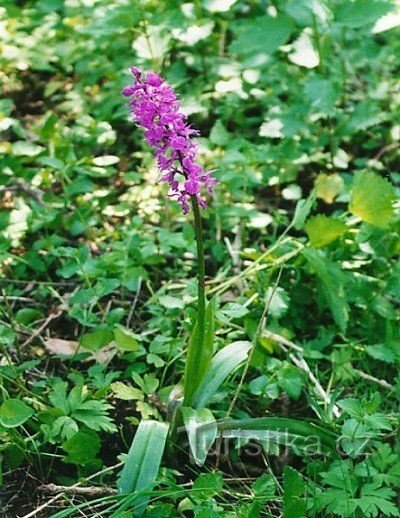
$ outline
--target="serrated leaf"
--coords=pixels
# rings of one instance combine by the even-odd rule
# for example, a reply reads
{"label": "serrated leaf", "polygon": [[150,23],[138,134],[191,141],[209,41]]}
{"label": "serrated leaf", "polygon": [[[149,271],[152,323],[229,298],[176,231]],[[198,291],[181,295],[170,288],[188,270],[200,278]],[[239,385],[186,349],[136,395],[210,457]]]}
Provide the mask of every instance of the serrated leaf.
{"label": "serrated leaf", "polygon": [[[126,494],[139,493],[144,490],[150,489],[156,480],[161,462],[168,434],[169,424],[148,420],[140,423],[133,440],[124,465],[118,485],[118,490],[120,494]],[[149,497],[142,493],[137,498],[135,502],[138,507],[136,513],[140,515],[144,512]]]}
{"label": "serrated leaf", "polygon": [[304,92],[315,111],[320,112],[325,115],[333,115],[335,111],[335,104],[339,94],[338,90],[332,82],[332,81],[319,76],[313,77],[306,82]]}
{"label": "serrated leaf", "polygon": [[266,292],[265,298],[268,302],[269,306],[269,315],[275,318],[280,318],[286,314],[289,308],[290,298],[287,292],[283,288],[279,287],[275,288],[269,287]]}
{"label": "serrated leaf", "polygon": [[143,400],[144,396],[142,392],[138,389],[134,387],[125,384],[121,382],[115,382],[110,385],[110,388],[114,394],[117,399],[126,400]]}
{"label": "serrated leaf", "polygon": [[258,478],[252,485],[252,490],[257,500],[264,503],[273,499],[275,499],[276,495],[276,485],[273,477],[269,474],[265,474]]}
{"label": "serrated leaf", "polygon": [[223,478],[221,472],[213,472],[209,473],[202,474],[197,478],[193,484],[192,489],[192,494],[194,498],[203,500],[207,500],[218,494],[222,490],[223,486]]}
{"label": "serrated leaf", "polygon": [[394,213],[393,202],[395,198],[394,189],[392,185],[385,179],[371,172],[358,172],[355,176],[353,185],[352,194],[349,210],[364,221],[373,225],[380,227],[386,227]]}
{"label": "serrated leaf", "polygon": [[315,182],[316,194],[318,198],[323,199],[326,203],[331,204],[344,187],[344,182],[341,176],[337,173],[328,175],[324,173],[318,175]]}
{"label": "serrated leaf", "polygon": [[283,477],[284,479],[284,492],[283,496],[284,510],[284,518],[306,518],[306,501],[301,497],[304,493],[306,487],[302,476],[294,469],[289,466],[285,466]]}
{"label": "serrated leaf", "polygon": [[281,388],[288,394],[288,396],[296,400],[300,397],[302,389],[304,385],[304,378],[300,370],[293,366],[288,364],[278,371],[278,383]]}
{"label": "serrated leaf", "polygon": [[315,248],[319,248],[324,246],[333,242],[346,232],[347,228],[346,224],[341,220],[321,214],[309,219],[305,225],[305,229],[310,240],[310,244]]}
{"label": "serrated leaf", "polygon": [[182,407],[181,410],[185,427],[188,435],[189,443],[191,452],[195,461],[198,466],[202,466],[206,459],[208,452],[216,439],[217,431],[217,425],[214,417],[212,413],[209,409],[203,408],[197,410],[187,407]]}

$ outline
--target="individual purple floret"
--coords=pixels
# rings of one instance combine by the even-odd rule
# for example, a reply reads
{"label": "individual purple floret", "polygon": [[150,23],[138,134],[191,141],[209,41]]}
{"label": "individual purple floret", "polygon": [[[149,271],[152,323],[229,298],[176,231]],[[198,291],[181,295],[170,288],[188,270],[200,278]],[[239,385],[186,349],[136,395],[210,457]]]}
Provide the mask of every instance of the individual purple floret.
{"label": "individual purple floret", "polygon": [[217,180],[211,176],[211,172],[205,172],[203,168],[195,162],[198,151],[197,145],[191,139],[200,133],[188,125],[186,115],[179,111],[180,105],[172,87],[159,76],[153,72],[148,72],[145,79],[136,67],[132,67],[131,70],[135,80],[134,84],[125,87],[122,93],[127,97],[132,97],[129,103],[134,121],[145,129],[145,137],[148,143],[155,148],[154,156],[156,157],[159,169],[162,173],[161,181],[169,183],[171,190],[171,196],[181,203],[184,214],[189,213],[189,203],[191,196],[195,196],[203,209],[207,206],[201,191],[203,185],[212,196],[213,188]]}

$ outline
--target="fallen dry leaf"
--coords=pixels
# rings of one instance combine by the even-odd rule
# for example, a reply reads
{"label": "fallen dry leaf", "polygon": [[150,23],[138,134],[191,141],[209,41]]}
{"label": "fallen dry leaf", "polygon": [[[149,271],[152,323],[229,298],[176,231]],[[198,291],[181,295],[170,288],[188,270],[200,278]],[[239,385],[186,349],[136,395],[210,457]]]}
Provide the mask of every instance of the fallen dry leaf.
{"label": "fallen dry leaf", "polygon": [[78,347],[78,342],[76,341],[65,340],[57,338],[50,338],[44,341],[44,345],[47,351],[53,354],[71,355],[75,354]]}

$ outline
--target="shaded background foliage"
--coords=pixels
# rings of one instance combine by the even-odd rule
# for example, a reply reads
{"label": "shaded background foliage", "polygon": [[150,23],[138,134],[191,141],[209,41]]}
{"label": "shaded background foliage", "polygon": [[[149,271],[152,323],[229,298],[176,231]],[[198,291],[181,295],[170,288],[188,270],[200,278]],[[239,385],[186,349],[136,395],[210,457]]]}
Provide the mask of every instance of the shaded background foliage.
{"label": "shaded background foliage", "polygon": [[[182,354],[195,312],[194,247],[192,226],[156,181],[158,173],[140,132],[131,125],[120,90],[129,82],[130,65],[158,71],[176,88],[193,125],[201,130],[199,142],[203,162],[220,180],[214,202],[204,214],[208,276],[233,283],[217,297],[217,348],[232,339],[251,339],[277,274],[280,256],[293,251],[293,242],[307,248],[285,263],[279,286],[272,299],[267,332],[260,338],[237,411],[238,416],[293,413],[303,418],[317,415],[322,422],[333,422],[345,437],[348,459],[308,467],[300,455],[293,464],[310,481],[311,509],[348,516],[355,512],[374,517],[377,503],[394,517],[395,496],[389,486],[398,486],[399,472],[381,479],[374,494],[367,470],[390,470],[396,461],[395,422],[397,418],[398,393],[400,269],[399,168],[399,5],[385,0],[255,2],[210,0],[183,3],[163,1],[31,1],[18,3],[5,0],[0,8],[2,98],[0,102],[1,157],[0,186],[0,281],[3,291],[0,336],[4,357],[1,367],[4,400],[22,398],[37,414],[23,413],[26,429],[0,427],[7,469],[28,469],[43,481],[73,482],[79,474],[93,473],[126,449],[138,417],[162,416],[164,399],[183,371]],[[332,387],[334,398],[357,399],[364,403],[342,403],[344,418],[335,421],[331,408],[318,406],[303,370],[292,363],[268,332],[297,343],[324,386]],[[287,228],[296,208],[308,197],[304,218],[289,233],[291,240],[263,262],[264,266],[236,283],[234,276],[255,260]],[[236,385],[232,379],[214,403],[222,417]],[[372,435],[377,444],[368,444],[369,464],[355,446]],[[354,488],[336,481],[339,471],[358,481]],[[95,445],[86,458],[78,444]],[[262,501],[275,500],[276,493],[269,488]],[[381,448],[388,462],[375,466]],[[337,489],[347,504],[339,507]],[[367,501],[380,492],[382,502]],[[50,457],[37,460],[38,450]],[[150,397],[157,392],[161,407]]]}

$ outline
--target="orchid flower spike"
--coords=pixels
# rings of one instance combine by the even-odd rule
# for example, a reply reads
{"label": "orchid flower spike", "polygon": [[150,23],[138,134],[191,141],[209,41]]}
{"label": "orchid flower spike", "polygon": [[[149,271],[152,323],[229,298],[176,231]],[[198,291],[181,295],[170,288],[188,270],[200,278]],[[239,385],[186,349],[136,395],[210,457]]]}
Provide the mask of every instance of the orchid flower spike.
{"label": "orchid flower spike", "polygon": [[155,148],[154,155],[157,160],[158,167],[162,173],[161,181],[169,183],[171,196],[181,203],[182,209],[185,214],[189,212],[189,203],[192,196],[196,197],[200,206],[205,209],[204,188],[209,194],[214,195],[214,186],[218,181],[207,172],[196,161],[198,147],[192,139],[200,133],[188,125],[186,115],[180,111],[180,104],[172,87],[156,73],[150,71],[144,77],[138,68],[132,66],[131,70],[134,77],[134,83],[123,89],[123,95],[132,99],[128,103],[134,122],[145,129],[145,137],[149,145]]}

